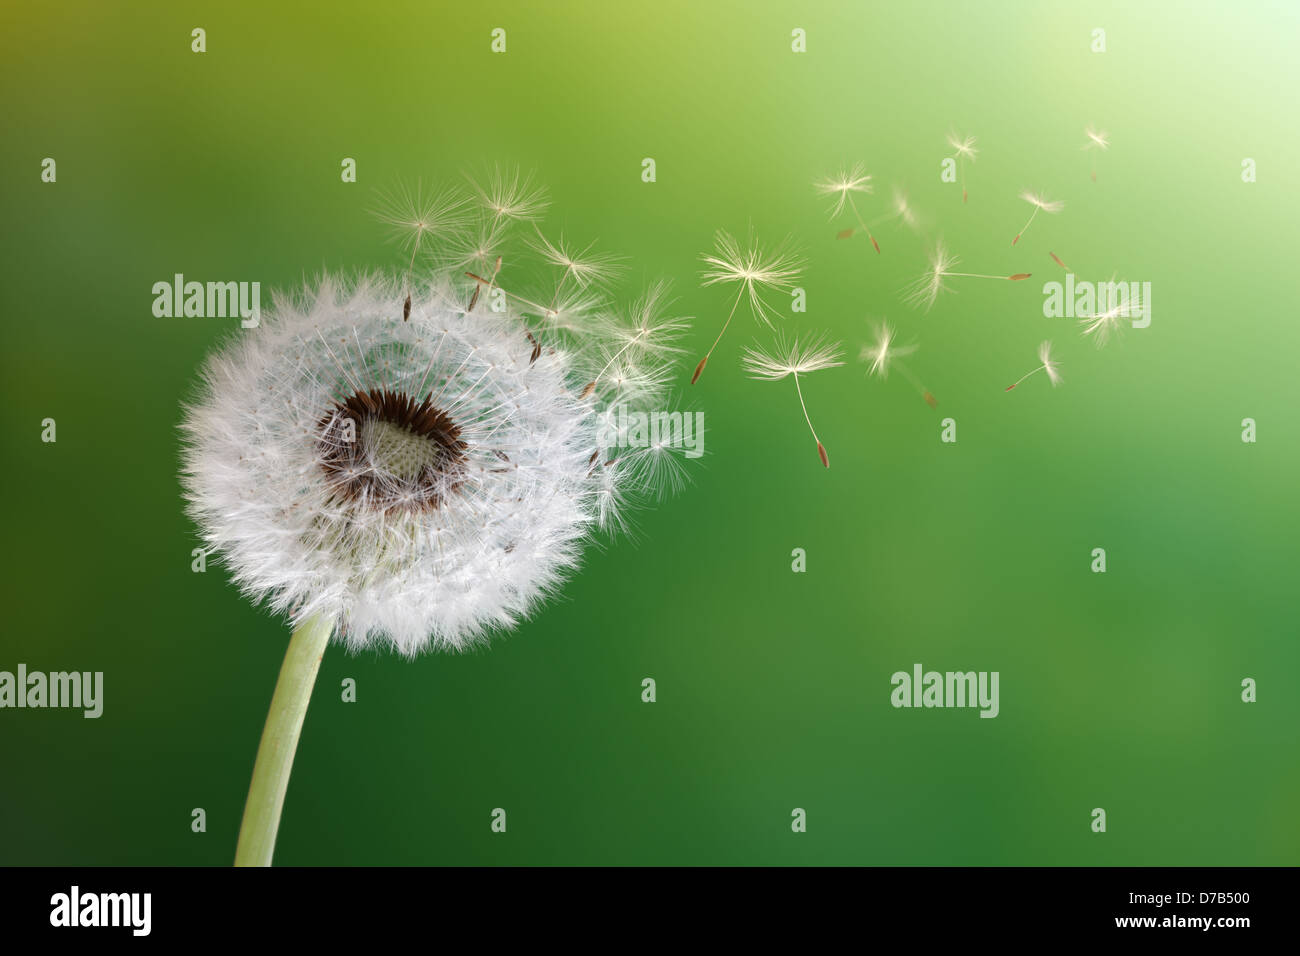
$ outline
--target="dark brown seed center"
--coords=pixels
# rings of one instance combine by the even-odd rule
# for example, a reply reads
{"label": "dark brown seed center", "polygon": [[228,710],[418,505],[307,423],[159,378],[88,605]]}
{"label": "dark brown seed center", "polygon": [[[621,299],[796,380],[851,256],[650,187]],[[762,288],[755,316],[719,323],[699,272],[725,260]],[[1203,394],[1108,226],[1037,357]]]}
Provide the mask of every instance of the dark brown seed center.
{"label": "dark brown seed center", "polygon": [[382,511],[411,512],[437,509],[446,495],[458,489],[466,461],[466,444],[461,438],[461,430],[446,412],[432,405],[432,394],[422,401],[383,388],[357,392],[331,407],[318,422],[322,467],[339,497]]}

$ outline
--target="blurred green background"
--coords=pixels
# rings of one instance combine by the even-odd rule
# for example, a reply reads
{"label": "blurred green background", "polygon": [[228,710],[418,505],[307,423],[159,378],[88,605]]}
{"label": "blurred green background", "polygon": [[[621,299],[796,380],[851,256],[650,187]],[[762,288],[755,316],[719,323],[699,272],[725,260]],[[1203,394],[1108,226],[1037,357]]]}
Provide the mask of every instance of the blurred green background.
{"label": "blurred green background", "polygon": [[[681,368],[684,398],[706,412],[706,454],[686,492],[640,517],[638,535],[592,551],[586,569],[537,617],[484,652],[417,659],[327,653],[291,780],[276,860],[282,864],[1294,864],[1300,862],[1297,672],[1297,347],[1295,50],[1300,14],[1292,3],[544,3],[378,3],[13,4],[0,40],[4,97],[0,487],[8,503],[0,669],[105,671],[105,716],[87,721],[76,711],[0,710],[0,864],[228,864],[288,628],[237,595],[218,564],[190,572],[196,531],[181,513],[176,423],[203,356],[237,321],[154,318],[151,285],[174,275],[290,287],[320,270],[400,265],[371,212],[377,187],[446,181],[496,160],[534,170],[553,192],[548,228],[630,257],[627,290],[663,274],[696,322]],[[717,229],[750,227],[770,242],[791,234],[807,254],[808,311],[785,319],[788,331],[826,331],[845,344],[850,364],[804,379],[805,395],[834,467],[820,467],[790,383],[755,383],[739,370],[740,347],[770,337],[742,314],[694,389],[684,383],[731,304],[726,290],[698,286],[699,259]],[[1154,321],[1098,351],[1069,320],[1042,317],[1042,281],[1064,278],[1049,249],[1087,278],[1151,281]],[[890,183],[904,184],[927,221],[920,234],[882,225],[878,257],[861,241],[839,242],[811,182],[859,159],[876,178],[863,214],[883,212]],[[938,670],[999,670],[1002,714],[891,708],[889,676],[918,662]],[[1027,283],[965,282],[926,314],[905,307],[900,290],[925,270],[926,245],[940,234],[971,272],[1034,272]],[[909,362],[940,402],[930,410],[900,376],[868,380],[856,354],[881,316],[921,347]],[[966,206],[938,172],[952,128],[980,137]],[[1032,186],[1068,204],[1010,245],[1029,210],[1016,193]],[[1050,337],[1067,380],[1054,391],[1041,374],[1006,394]],[[1083,142],[1089,123],[1112,133],[1094,184]],[[1092,548],[1107,549],[1109,572],[1089,573]],[[1240,702],[1242,678],[1258,680],[1259,703]],[[340,182],[341,158],[357,159],[358,183]],[[1091,808],[1107,809],[1108,833],[1090,832]],[[958,443],[939,442],[942,418],[957,420]],[[57,159],[57,184],[40,182],[42,158]],[[1258,420],[1258,443],[1241,442],[1242,418]],[[190,52],[192,28],[207,29],[207,53]],[[40,442],[44,417],[57,419],[58,443]],[[507,809],[508,833],[490,832],[494,807]],[[794,807],[807,809],[808,833],[790,832]],[[640,702],[642,678],[657,680],[658,702]],[[489,51],[494,27],[507,30],[507,53]],[[807,573],[791,573],[793,548],[807,549]],[[657,183],[641,182],[642,158],[657,160]],[[358,681],[358,702],[339,700],[345,677]],[[1245,157],[1258,161],[1258,183],[1241,182]],[[207,833],[190,832],[194,807],[206,809]],[[792,29],[807,31],[807,53],[791,52]],[[1091,53],[1092,29],[1106,29],[1106,53]]]}

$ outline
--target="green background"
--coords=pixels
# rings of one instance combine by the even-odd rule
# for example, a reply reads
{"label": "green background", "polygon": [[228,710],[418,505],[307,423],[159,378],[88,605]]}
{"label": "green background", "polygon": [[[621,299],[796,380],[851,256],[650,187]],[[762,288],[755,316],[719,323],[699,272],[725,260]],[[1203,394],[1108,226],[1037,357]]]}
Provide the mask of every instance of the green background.
{"label": "green background", "polygon": [[[320,270],[400,265],[371,213],[377,187],[446,181],[496,160],[534,170],[553,192],[548,228],[629,256],[627,291],[667,275],[695,323],[680,369],[685,399],[706,412],[706,451],[686,492],[640,516],[638,534],[592,550],[586,568],[535,618],[485,651],[456,656],[326,655],[290,786],[276,860],[284,864],[636,863],[641,864],[1297,864],[1300,860],[1296,611],[1297,347],[1295,48],[1300,15],[1292,3],[655,3],[31,4],[7,10],[0,46],[4,96],[0,491],[6,503],[0,669],[105,671],[105,712],[0,710],[0,864],[229,864],[262,723],[289,631],[236,594],[219,565],[191,573],[196,533],[180,509],[177,422],[203,356],[236,321],[153,318],[151,285],[174,275],[290,287]],[[755,383],[739,370],[740,347],[769,337],[742,314],[694,389],[684,383],[731,302],[725,289],[698,286],[699,259],[717,229],[750,227],[769,242],[790,234],[804,247],[808,311],[784,319],[788,331],[826,331],[845,344],[850,364],[806,378],[804,391],[834,467],[820,467],[789,382]],[[1087,278],[1151,281],[1154,321],[1099,351],[1068,320],[1043,318],[1041,280],[1061,280],[1051,249]],[[811,182],[860,158],[881,187],[862,207],[874,215],[898,181],[928,218],[920,235],[883,225],[879,257],[863,241],[839,242]],[[1001,714],[891,708],[889,676],[913,666],[1001,672]],[[923,315],[900,297],[939,234],[972,272],[1033,271],[1027,283],[966,282]],[[879,316],[921,345],[910,363],[940,401],[930,410],[900,377],[867,380],[856,353]],[[966,204],[938,175],[950,127],[980,137]],[[1066,381],[1054,391],[1040,373],[1008,395],[1045,337],[1054,340]],[[1012,248],[1030,186],[1067,201]],[[1112,133],[1094,184],[1082,143],[1089,123]],[[359,183],[340,182],[342,157],[357,158]],[[1089,573],[1092,548],[1108,550],[1108,573]],[[491,28],[507,29],[508,53],[490,53]],[[1259,703],[1240,702],[1242,678],[1259,681]],[[940,420],[956,418],[958,443],[940,443]],[[1108,833],[1091,833],[1091,808],[1107,809]],[[42,418],[57,419],[58,443],[40,442]],[[39,182],[45,156],[57,159],[58,183]],[[1241,442],[1242,418],[1258,420],[1258,443]],[[207,29],[207,53],[189,51],[193,27]],[[494,807],[508,810],[508,833],[490,832]],[[808,833],[790,832],[794,807],[808,810]],[[639,700],[645,676],[658,681],[658,703]],[[1257,160],[1259,182],[1241,182],[1242,158]],[[790,52],[792,28],[807,30],[807,53]],[[207,833],[190,832],[193,807],[207,810]],[[358,703],[340,702],[345,677],[358,681]],[[807,549],[807,573],[791,573],[793,548]],[[658,182],[640,181],[645,156],[656,158]],[[1106,29],[1107,53],[1089,51],[1096,27]]]}

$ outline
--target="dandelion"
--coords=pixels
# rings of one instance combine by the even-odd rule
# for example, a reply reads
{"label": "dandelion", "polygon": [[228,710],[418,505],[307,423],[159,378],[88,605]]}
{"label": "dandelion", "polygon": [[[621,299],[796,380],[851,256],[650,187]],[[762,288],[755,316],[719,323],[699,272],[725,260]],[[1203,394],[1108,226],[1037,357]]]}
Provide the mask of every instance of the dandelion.
{"label": "dandelion", "polygon": [[1121,323],[1136,317],[1140,311],[1140,303],[1132,301],[1127,292],[1129,285],[1123,282],[1116,283],[1113,274],[1110,282],[1104,285],[1098,282],[1097,293],[1101,312],[1081,312],[1078,316],[1081,334],[1085,337],[1092,336],[1098,349],[1102,347],[1110,340],[1112,335],[1118,335],[1123,327]]}
{"label": "dandelion", "polygon": [[901,187],[893,187],[891,203],[892,211],[883,215],[872,222],[880,222],[897,219],[909,228],[915,229],[918,224],[918,217],[910,202],[908,195]]}
{"label": "dandelion", "polygon": [[1059,364],[1051,356],[1051,341],[1045,341],[1039,346],[1038,353],[1039,360],[1042,364],[1024,375],[1014,383],[1004,390],[1009,391],[1015,388],[1028,377],[1040,371],[1045,371],[1053,387],[1059,385],[1062,379],[1059,370]]}
{"label": "dandelion", "polygon": [[[879,248],[869,230],[888,222],[895,220],[912,229],[916,229],[919,219],[905,191],[896,186],[893,191],[888,211],[866,222],[863,230],[871,239],[879,252]],[[839,232],[835,238],[842,240],[850,238],[857,233],[857,229],[850,227]]]}
{"label": "dandelion", "polygon": [[538,231],[534,248],[545,261],[563,270],[557,283],[556,298],[560,295],[565,282],[570,279],[580,288],[586,289],[594,284],[606,283],[620,273],[622,268],[619,257],[607,254],[593,253],[594,242],[579,251],[566,245],[562,237],[555,243],[550,242]]}
{"label": "dandelion", "polygon": [[961,261],[958,257],[950,253],[940,241],[929,257],[930,269],[915,281],[906,292],[906,300],[915,307],[923,307],[928,311],[934,304],[941,292],[948,291],[946,279],[954,278],[970,278],[993,279],[1007,281],[1020,281],[1030,277],[1032,273],[1018,273],[1006,276],[964,273],[951,271]]}
{"label": "dandelion", "polygon": [[505,221],[532,221],[538,219],[549,205],[545,188],[534,185],[531,173],[526,175],[516,168],[506,169],[496,167],[486,185],[473,185],[479,202],[493,226]]}
{"label": "dandelion", "polygon": [[1020,193],[1021,199],[1031,204],[1034,208],[1029,219],[1012,241],[1012,246],[1016,245],[1023,234],[1027,230],[1039,211],[1054,214],[1060,212],[1064,207],[1064,201],[1050,201],[1045,199],[1039,194],[1028,191]]}
{"label": "dandelion", "polygon": [[420,183],[413,190],[404,186],[394,191],[381,194],[374,213],[378,219],[388,225],[395,238],[412,249],[412,265],[415,253],[432,241],[444,243],[463,229],[467,221],[466,197],[451,189],[427,192]]}
{"label": "dandelion", "polygon": [[[261,323],[208,358],[198,395],[183,418],[182,480],[188,507],[209,553],[219,553],[242,592],[290,618],[294,628],[258,754],[235,859],[239,865],[269,865],[296,744],[322,654],[331,640],[353,651],[388,648],[402,655],[466,649],[514,626],[538,608],[576,568],[585,546],[602,529],[618,530],[626,507],[661,492],[674,467],[661,461],[676,452],[663,446],[610,454],[600,433],[602,419],[613,406],[663,407],[670,375],[665,338],[685,321],[663,319],[661,287],[654,287],[617,336],[602,324],[541,350],[513,298],[500,311],[466,309],[467,288],[457,272],[442,268],[411,289],[406,280],[370,275],[346,284],[326,274],[297,298],[278,296]],[[415,301],[400,318],[404,297]]]}
{"label": "dandelion", "polygon": [[1109,147],[1109,134],[1104,131],[1100,131],[1090,126],[1085,131],[1085,142],[1082,149],[1092,153],[1092,160],[1091,179],[1095,182],[1097,178],[1097,153],[1107,151]]}
{"label": "dandelion", "polygon": [[955,150],[953,158],[957,163],[962,191],[963,204],[967,203],[967,192],[965,178],[965,161],[975,163],[978,151],[975,147],[977,140],[974,136],[961,137],[955,132],[950,132],[947,138],[948,144]]}
{"label": "dandelion", "polygon": [[684,351],[674,343],[678,337],[690,327],[687,318],[665,314],[670,303],[668,282],[661,281],[651,285],[631,309],[631,320],[627,322],[612,321],[607,328],[609,338],[619,346],[609,357],[588,387],[593,390],[604,378],[613,377],[616,382],[619,374],[626,374],[629,363],[649,358],[662,360]]}
{"label": "dandelion", "polygon": [[[867,223],[863,220],[852,194],[858,192],[870,194],[874,191],[871,181],[872,177],[865,173],[863,165],[859,162],[850,170],[842,170],[837,176],[825,181],[815,183],[814,187],[819,194],[835,196],[835,201],[830,214],[832,221],[840,215],[847,203],[864,234],[865,233],[878,254],[880,248]],[[839,233],[838,238],[847,238],[854,234],[854,230],[850,228]]]}
{"label": "dandelion", "polygon": [[756,379],[777,381],[793,375],[797,393],[804,416],[816,445],[819,457],[824,466],[829,468],[829,459],[825,447],[818,437],[809,416],[799,380],[799,375],[842,365],[839,343],[828,344],[821,338],[802,348],[796,339],[787,345],[779,335],[772,350],[767,352],[754,348],[746,348],[742,363],[745,370]]}
{"label": "dandelion", "polygon": [[665,281],[653,283],[642,296],[632,305],[629,322],[614,325],[610,331],[613,338],[623,343],[620,352],[631,351],[633,355],[664,357],[683,351],[673,343],[689,326],[689,320],[684,317],[667,315],[667,311],[671,304],[669,284]]}
{"label": "dandelion", "polygon": [[802,270],[802,261],[784,243],[768,253],[759,245],[752,235],[744,246],[729,233],[719,230],[715,237],[715,254],[700,257],[708,267],[702,274],[703,286],[733,283],[738,285],[737,294],[727,318],[709,350],[697,365],[691,379],[691,385],[699,379],[710,357],[728,328],[742,299],[747,297],[753,318],[771,327],[777,312],[763,298],[763,291],[788,291]]}
{"label": "dandelion", "polygon": [[[407,187],[382,195],[375,211],[376,217],[387,224],[396,238],[411,250],[403,282],[408,284],[417,253],[431,240],[448,242],[462,231],[466,222],[465,198],[453,190],[447,189],[426,194],[422,185],[418,183],[413,192]],[[403,320],[409,318],[411,301],[409,287],[403,302]]]}
{"label": "dandelion", "polygon": [[937,407],[937,401],[929,391],[900,359],[916,352],[917,345],[901,345],[897,343],[895,331],[885,321],[876,325],[876,336],[874,344],[863,346],[859,359],[869,364],[867,375],[887,379],[891,368],[895,368],[916,388],[923,398],[932,408]]}
{"label": "dandelion", "polygon": [[1055,263],[1067,272],[1071,272],[1068,266],[1053,252],[1049,251],[1049,255]]}

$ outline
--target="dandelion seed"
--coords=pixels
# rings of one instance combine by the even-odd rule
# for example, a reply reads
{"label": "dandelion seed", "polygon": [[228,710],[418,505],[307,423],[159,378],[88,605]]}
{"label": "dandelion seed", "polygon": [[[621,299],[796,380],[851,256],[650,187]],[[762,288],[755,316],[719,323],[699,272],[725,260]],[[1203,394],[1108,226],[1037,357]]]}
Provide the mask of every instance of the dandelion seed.
{"label": "dandelion seed", "polygon": [[668,284],[662,281],[652,285],[634,305],[630,324],[614,323],[609,330],[611,338],[621,344],[593,379],[593,386],[609,373],[614,363],[626,355],[631,361],[645,357],[665,358],[684,351],[674,344],[678,336],[690,327],[686,318],[664,315],[666,308],[670,305]]}
{"label": "dandelion seed", "polygon": [[467,221],[466,198],[450,189],[428,192],[418,183],[414,190],[404,187],[380,195],[379,202],[373,212],[378,219],[388,225],[393,236],[404,246],[412,247],[413,254],[430,241],[445,242],[462,230]]}
{"label": "dandelion seed", "polygon": [[895,330],[886,322],[877,323],[875,343],[863,346],[859,358],[869,365],[867,374],[884,380],[888,378],[891,368],[896,368],[918,392],[931,407],[937,407],[937,402],[933,396],[900,359],[917,352],[917,346],[913,344],[903,345],[897,343]]}
{"label": "dandelion seed", "polygon": [[908,195],[901,187],[894,186],[891,203],[893,211],[879,218],[883,221],[890,219],[897,219],[910,228],[915,229],[918,223],[918,217],[910,202]]}
{"label": "dandelion seed", "polygon": [[849,170],[843,170],[835,177],[815,183],[814,187],[819,194],[836,196],[835,201],[830,213],[831,220],[842,214],[845,204],[852,201],[851,193],[858,192],[869,194],[873,192],[872,175],[866,174],[863,163],[857,163]]}
{"label": "dandelion seed", "polygon": [[409,289],[410,274],[417,254],[431,239],[446,243],[462,231],[467,221],[465,198],[453,190],[447,189],[426,193],[422,185],[418,183],[413,191],[406,187],[381,195],[373,215],[389,226],[392,234],[404,247],[409,246],[411,251],[403,281],[408,287],[403,303],[403,322],[409,319],[411,304]]}
{"label": "dandelion seed", "polygon": [[485,185],[473,184],[478,199],[490,216],[490,224],[494,227],[505,221],[532,221],[538,219],[544,212],[549,204],[545,188],[534,185],[531,174],[524,175],[517,168],[507,169],[496,167]]}
{"label": "dandelion seed", "polygon": [[491,272],[497,260],[501,259],[507,236],[506,224],[489,218],[478,224],[465,243],[449,254],[448,266],[456,271],[471,270],[478,272]]}
{"label": "dandelion seed", "polygon": [[765,251],[752,235],[744,246],[728,232],[719,230],[715,237],[715,252],[701,257],[708,268],[702,273],[703,286],[733,283],[738,285],[737,294],[727,318],[708,351],[698,364],[691,379],[691,385],[699,379],[710,357],[730,325],[741,299],[747,297],[753,318],[771,327],[777,312],[763,297],[763,291],[788,291],[802,270],[802,260],[784,243],[770,252]]}
{"label": "dandelion seed", "polygon": [[557,284],[556,298],[560,295],[564,283],[571,278],[580,288],[585,289],[594,284],[604,284],[622,272],[621,257],[608,254],[593,253],[594,242],[579,252],[566,245],[562,237],[555,243],[550,242],[538,231],[534,249],[549,263],[564,270]]}
{"label": "dandelion seed", "polygon": [[630,321],[626,324],[617,324],[609,331],[613,338],[624,343],[623,348],[639,356],[650,355],[664,357],[681,352],[674,342],[690,326],[688,318],[667,315],[666,311],[671,306],[670,287],[665,280],[651,285],[632,307]]}
{"label": "dandelion seed", "polygon": [[1132,312],[1128,304],[1114,306],[1104,312],[1084,316],[1079,320],[1082,327],[1081,333],[1085,336],[1093,335],[1098,348],[1103,347],[1107,342],[1112,334],[1117,333],[1121,327],[1120,320],[1132,318]]}
{"label": "dandelion seed", "polygon": [[1039,211],[1051,214],[1059,213],[1064,207],[1064,201],[1050,201],[1045,199],[1039,194],[1028,191],[1020,193],[1021,199],[1033,205],[1034,209],[1025,225],[1012,241],[1012,246],[1016,245],[1023,234],[1027,230]]}
{"label": "dandelion seed", "polygon": [[[885,223],[896,220],[910,228],[915,229],[918,222],[917,214],[911,205],[907,195],[900,187],[894,187],[889,210],[866,223],[867,228],[873,228]],[[848,238],[856,232],[851,228],[840,233],[837,238]]]}
{"label": "dandelion seed", "polygon": [[1045,371],[1053,387],[1059,385],[1062,380],[1059,370],[1059,364],[1051,358],[1051,341],[1045,341],[1039,346],[1038,355],[1041,365],[1027,373],[1004,390],[1009,392],[1030,376],[1040,371]]}
{"label": "dandelion seed", "polygon": [[862,347],[861,360],[871,363],[867,373],[887,380],[890,368],[899,359],[916,351],[916,345],[897,345],[895,332],[886,322],[877,324],[876,340],[873,345]]}
{"label": "dandelion seed", "polygon": [[1071,271],[1067,265],[1053,252],[1049,252],[1049,255],[1055,263],[1067,272]]}
{"label": "dandelion seed", "polygon": [[778,333],[774,347],[769,351],[746,347],[741,366],[755,379],[777,381],[793,375],[797,393],[804,416],[816,445],[819,457],[825,467],[829,468],[829,459],[825,447],[818,437],[807,410],[799,379],[799,375],[843,365],[839,343],[829,344],[820,338],[801,348],[797,338],[787,345]]}
{"label": "dandelion seed", "polygon": [[[879,254],[880,248],[868,225],[863,219],[852,195],[853,192],[870,193],[874,191],[871,181],[872,177],[865,173],[863,164],[857,163],[849,170],[842,170],[836,177],[813,184],[818,194],[835,196],[835,200],[829,216],[833,220],[842,213],[847,203],[859,225]],[[853,229],[839,233],[839,238],[847,238],[853,234]]]}
{"label": "dandelion seed", "polygon": [[948,143],[955,151],[952,158],[956,160],[958,167],[962,194],[963,204],[967,203],[967,193],[965,177],[965,161],[975,163],[979,151],[974,147],[977,140],[974,136],[961,137],[955,132],[949,132],[947,139]]}
{"label": "dandelion seed", "polygon": [[1086,140],[1082,148],[1092,153],[1092,160],[1091,179],[1095,182],[1097,178],[1097,154],[1109,149],[1109,133],[1101,131],[1089,126],[1085,131]]}
{"label": "dandelion seed", "polygon": [[[1083,337],[1092,336],[1098,349],[1102,347],[1110,340],[1112,335],[1117,335],[1123,330],[1122,322],[1134,318],[1140,310],[1140,305],[1131,301],[1126,291],[1117,296],[1113,301],[1109,301],[1103,311],[1090,313],[1080,313],[1078,319]],[[1102,290],[1127,289],[1127,283],[1116,283],[1113,275],[1110,281],[1107,285],[1098,284],[1098,295],[1102,296]]]}
{"label": "dandelion seed", "polygon": [[906,301],[914,307],[922,307],[928,311],[934,304],[941,292],[949,291],[945,280],[951,278],[970,278],[993,279],[1005,281],[1020,281],[1030,277],[1032,273],[1018,273],[1006,276],[964,273],[951,271],[960,262],[959,258],[949,252],[940,241],[935,247],[929,258],[930,267],[928,271],[912,283],[905,293]]}

